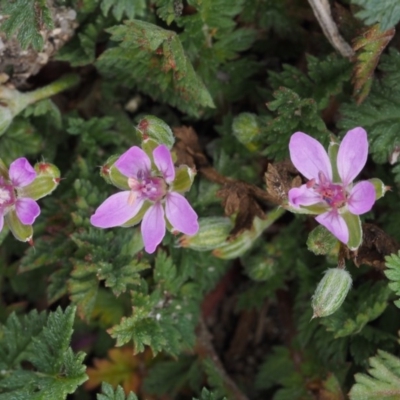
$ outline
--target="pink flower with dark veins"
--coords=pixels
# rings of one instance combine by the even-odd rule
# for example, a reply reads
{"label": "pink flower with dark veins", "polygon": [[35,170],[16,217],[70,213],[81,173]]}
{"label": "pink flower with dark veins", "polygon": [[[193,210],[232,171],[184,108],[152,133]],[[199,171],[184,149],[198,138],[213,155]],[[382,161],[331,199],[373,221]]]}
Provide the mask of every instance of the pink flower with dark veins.
{"label": "pink flower with dark veins", "polygon": [[141,231],[146,252],[153,253],[165,235],[167,222],[174,232],[181,232],[188,235],[195,235],[199,228],[197,215],[185,197],[172,189],[175,178],[175,169],[169,149],[164,145],[159,145],[152,152],[153,160],[156,167],[152,169],[152,161],[142,149],[136,146],[132,147],[118,158],[114,165],[126,178],[129,189],[118,193],[111,196],[102,203],[91,218],[92,225],[101,228],[109,228],[123,225],[147,209],[144,214],[141,226]]}
{"label": "pink flower with dark veins", "polygon": [[330,159],[327,152],[319,142],[305,133],[297,132],[292,135],[289,145],[291,159],[294,165],[309,181],[300,187],[291,189],[288,194],[289,200],[289,205],[295,209],[306,208],[314,209],[314,214],[320,214],[315,219],[324,226],[338,239],[346,245],[349,241],[349,226],[353,225],[349,221],[356,221],[361,226],[359,219],[354,217],[370,211],[376,199],[376,193],[374,185],[368,181],[363,181],[353,184],[354,180],[366,164],[368,153],[368,144],[366,131],[360,126],[347,132],[340,145],[336,155],[333,151]]}

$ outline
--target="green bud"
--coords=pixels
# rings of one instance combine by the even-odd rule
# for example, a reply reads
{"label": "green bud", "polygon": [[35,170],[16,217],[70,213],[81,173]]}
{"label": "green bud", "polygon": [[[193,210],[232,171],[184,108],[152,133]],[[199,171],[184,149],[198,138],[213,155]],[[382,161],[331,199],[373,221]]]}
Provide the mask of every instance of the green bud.
{"label": "green bud", "polygon": [[207,217],[203,218],[199,218],[199,230],[197,234],[192,236],[184,235],[179,238],[179,243],[181,247],[190,248],[197,251],[207,251],[215,249],[224,244],[233,226],[233,224],[229,218],[221,217]]}
{"label": "green bud", "polygon": [[172,184],[172,191],[183,193],[189,190],[191,187],[193,183],[196,173],[194,170],[189,167],[185,165],[181,165],[180,167],[176,168],[175,173],[175,179]]}
{"label": "green bud", "polygon": [[258,149],[257,142],[259,138],[260,134],[260,128],[258,122],[257,116],[254,114],[246,112],[240,114],[234,118],[232,127],[233,131],[233,135],[237,138],[239,142],[246,146],[250,151],[254,151]]}
{"label": "green bud", "polygon": [[171,129],[165,122],[158,118],[154,116],[148,115],[143,118],[138,124],[137,128],[142,134],[145,140],[148,138],[152,139],[159,144],[164,144],[170,149],[171,149],[175,141],[173,133]]}
{"label": "green bud", "polygon": [[323,317],[331,315],[339,309],[343,303],[352,285],[352,279],[350,274],[345,269],[333,268],[326,271],[324,276],[319,283],[315,292],[312,298],[313,318],[318,317]]}
{"label": "green bud", "polygon": [[376,178],[372,178],[372,179],[367,180],[374,185],[375,190],[376,194],[376,199],[374,200],[377,200],[384,196],[387,191],[391,189],[385,185],[380,179]]}
{"label": "green bud", "polygon": [[262,282],[267,280],[276,274],[278,264],[277,261],[281,256],[280,251],[274,245],[270,243],[266,243],[261,250],[251,254],[241,257],[241,262],[244,267],[247,274],[251,279],[258,282]]}
{"label": "green bud", "polygon": [[307,246],[310,251],[317,255],[326,255],[332,252],[338,245],[338,241],[326,228],[321,225],[319,225],[309,234],[307,242]]}
{"label": "green bud", "polygon": [[18,195],[22,197],[28,197],[37,200],[51,193],[58,187],[60,180],[60,172],[58,168],[53,164],[44,162],[40,162],[35,164],[34,168],[37,174],[37,176],[34,181],[30,184],[24,187],[18,189]]}
{"label": "green bud", "polygon": [[15,209],[11,209],[5,216],[5,221],[15,238],[20,241],[25,242],[31,242],[33,234],[33,230],[32,225],[24,225],[17,217]]}
{"label": "green bud", "polygon": [[114,155],[109,157],[105,164],[101,167],[100,171],[100,175],[105,179],[107,183],[111,184],[122,190],[129,190],[128,180],[126,176],[121,173],[114,165],[120,156],[118,155]]}

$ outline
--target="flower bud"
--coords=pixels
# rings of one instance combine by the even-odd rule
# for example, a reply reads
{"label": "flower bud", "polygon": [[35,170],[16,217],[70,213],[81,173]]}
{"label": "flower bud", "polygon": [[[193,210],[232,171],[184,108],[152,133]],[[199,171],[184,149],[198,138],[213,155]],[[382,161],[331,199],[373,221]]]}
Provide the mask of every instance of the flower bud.
{"label": "flower bud", "polygon": [[207,217],[199,219],[199,230],[197,234],[192,236],[184,235],[179,238],[179,245],[182,247],[189,248],[198,251],[207,251],[215,249],[224,244],[229,233],[233,227],[233,224],[229,218],[221,217]]}
{"label": "flower bud", "polygon": [[352,285],[352,279],[350,274],[345,269],[333,268],[326,271],[324,276],[319,283],[315,292],[312,298],[313,318],[329,316],[338,310],[343,303]]}
{"label": "flower bud", "polygon": [[308,250],[312,251],[315,255],[326,255],[332,252],[338,244],[338,240],[324,227],[321,224],[314,229],[312,231],[309,235],[307,240],[307,244]]}
{"label": "flower bud", "polygon": [[44,162],[38,162],[34,167],[37,175],[34,181],[28,185],[24,187],[18,188],[18,194],[22,197],[28,197],[37,200],[49,194],[55,190],[58,186],[60,181],[60,172],[58,168],[53,164]]}
{"label": "flower bud", "polygon": [[150,138],[154,140],[159,144],[164,144],[170,149],[171,149],[175,141],[173,133],[170,127],[163,121],[155,116],[147,115],[138,124],[137,128],[145,138]]}

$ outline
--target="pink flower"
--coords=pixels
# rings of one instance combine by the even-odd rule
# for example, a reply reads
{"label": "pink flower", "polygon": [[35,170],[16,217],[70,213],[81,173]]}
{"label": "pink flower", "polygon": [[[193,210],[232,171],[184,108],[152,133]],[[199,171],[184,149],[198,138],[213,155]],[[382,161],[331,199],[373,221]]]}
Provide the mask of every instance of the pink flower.
{"label": "pink flower", "polygon": [[152,154],[156,169],[152,170],[152,162],[146,153],[140,148],[136,146],[132,147],[118,158],[114,165],[127,178],[127,184],[130,190],[123,191],[111,196],[102,203],[91,218],[91,223],[95,226],[101,228],[109,228],[124,225],[146,208],[142,221],[141,230],[146,252],[153,253],[164,237],[166,229],[166,221],[176,231],[189,235],[197,234],[198,228],[197,215],[188,202],[182,195],[172,189],[172,185],[175,179],[175,170],[170,152],[165,145],[160,145],[154,149]]}
{"label": "pink flower", "polygon": [[309,181],[298,188],[291,189],[288,194],[290,206],[294,208],[307,207],[318,210],[316,220],[325,227],[338,239],[346,245],[349,241],[349,227],[345,217],[350,213],[357,216],[370,211],[376,199],[376,192],[373,184],[367,181],[361,181],[353,186],[353,181],[363,168],[367,160],[368,150],[368,144],[366,131],[361,126],[348,131],[341,143],[337,153],[337,157],[333,156],[331,160],[322,145],[316,140],[304,133],[298,131],[292,135],[289,146],[291,160],[295,166]]}
{"label": "pink flower", "polygon": [[[32,225],[40,213],[40,208],[37,202],[33,199],[25,195],[23,189],[32,183],[37,176],[37,173],[26,158],[19,158],[12,162],[8,172],[8,176],[4,173],[1,174],[0,179],[0,232],[3,228],[4,224],[4,218],[9,214],[15,214],[19,221],[24,225]],[[10,220],[9,223],[11,229],[13,230],[15,223]]]}

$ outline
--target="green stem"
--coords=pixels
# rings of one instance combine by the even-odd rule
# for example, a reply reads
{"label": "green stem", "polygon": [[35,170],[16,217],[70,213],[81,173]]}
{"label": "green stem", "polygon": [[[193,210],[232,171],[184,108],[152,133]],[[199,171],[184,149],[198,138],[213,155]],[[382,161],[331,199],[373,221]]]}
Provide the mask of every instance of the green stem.
{"label": "green stem", "polygon": [[27,106],[36,102],[50,97],[74,86],[78,84],[80,79],[77,74],[67,74],[59,79],[44,87],[37,89],[33,91],[21,94],[18,104],[18,108],[15,112],[14,116],[23,110],[27,107]]}

